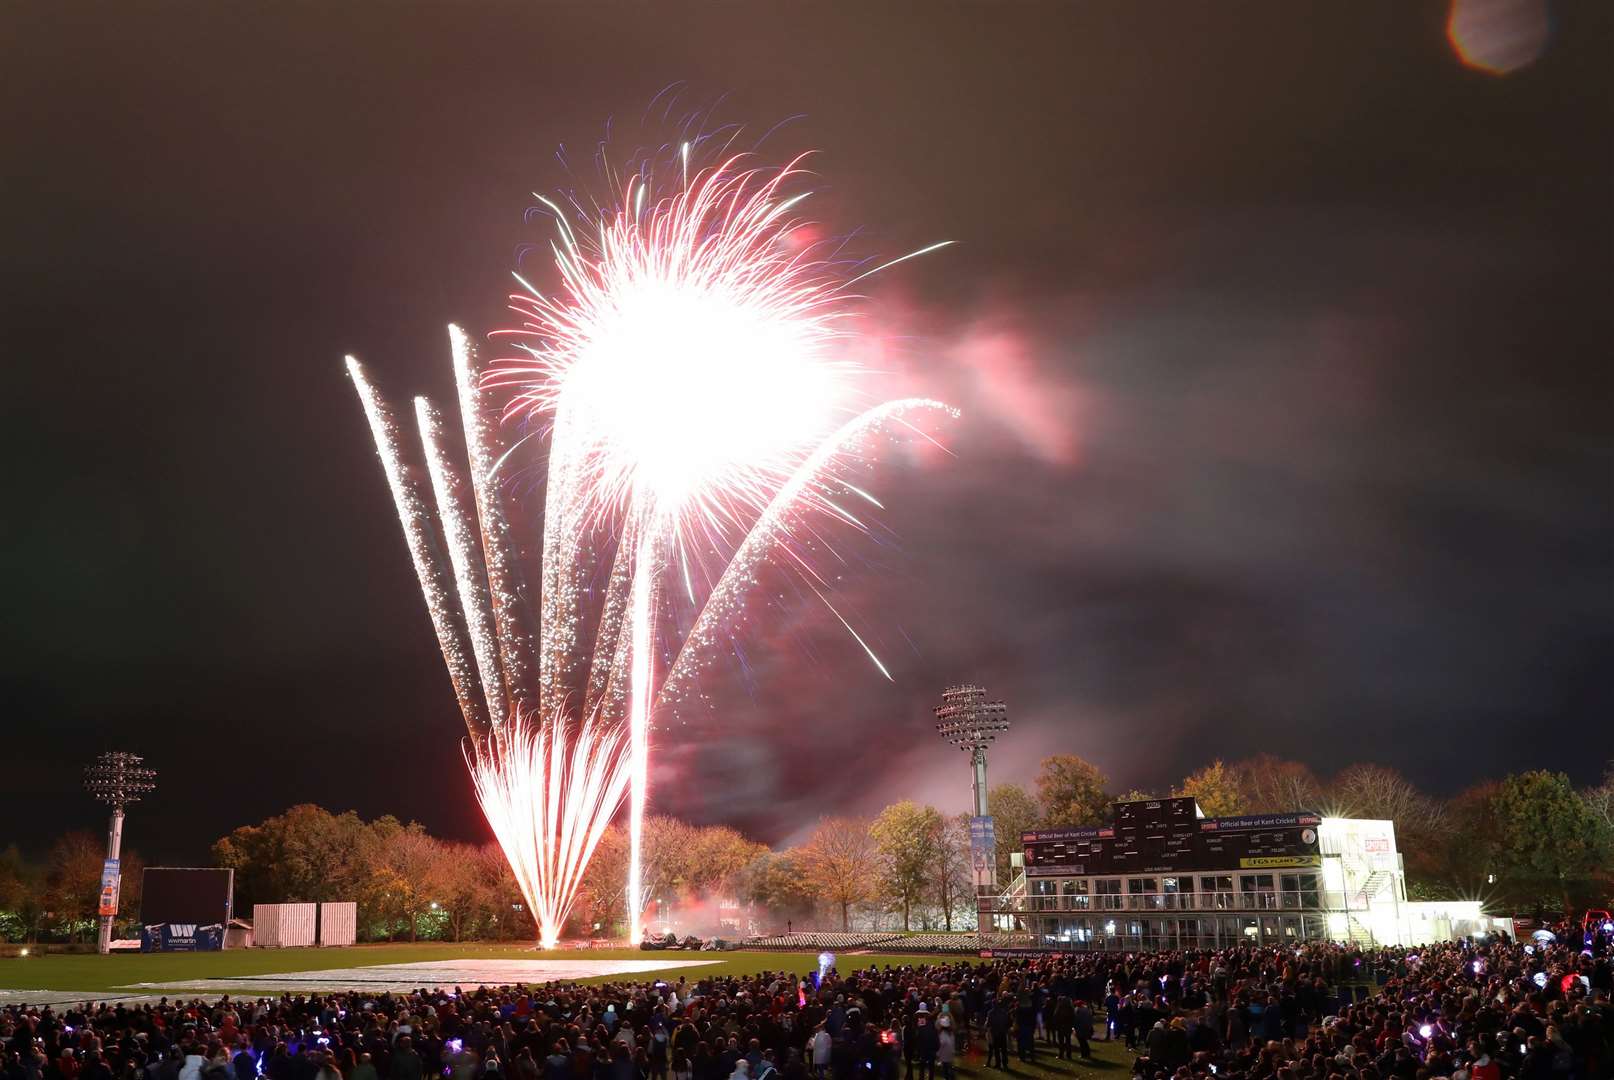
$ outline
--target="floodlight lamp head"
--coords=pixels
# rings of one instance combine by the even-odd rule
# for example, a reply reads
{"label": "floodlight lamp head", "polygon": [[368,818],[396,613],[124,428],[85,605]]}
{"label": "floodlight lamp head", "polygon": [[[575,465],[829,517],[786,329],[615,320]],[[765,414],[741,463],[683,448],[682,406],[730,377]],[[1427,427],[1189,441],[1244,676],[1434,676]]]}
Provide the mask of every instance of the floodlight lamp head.
{"label": "floodlight lamp head", "polygon": [[131,753],[114,751],[101,754],[94,763],[85,769],[85,788],[93,797],[118,809],[138,801],[145,795],[155,789],[155,771],[142,765],[143,758]]}
{"label": "floodlight lamp head", "polygon": [[936,730],[947,741],[961,750],[972,752],[985,749],[998,735],[1007,731],[1009,726],[1006,704],[1002,701],[987,701],[985,689],[971,684],[949,688],[943,692],[943,704],[935,708]]}

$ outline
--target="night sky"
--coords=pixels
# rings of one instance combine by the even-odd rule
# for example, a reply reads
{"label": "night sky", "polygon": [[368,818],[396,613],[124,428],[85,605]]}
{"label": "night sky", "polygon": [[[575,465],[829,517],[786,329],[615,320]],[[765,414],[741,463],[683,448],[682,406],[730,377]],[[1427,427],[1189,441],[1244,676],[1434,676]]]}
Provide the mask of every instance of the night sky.
{"label": "night sky", "polygon": [[787,842],[823,812],[866,811],[908,795],[963,809],[968,769],[933,733],[929,711],[948,682],[980,681],[1008,701],[1015,726],[993,757],[993,780],[1029,779],[1044,753],[1073,750],[1104,767],[1118,788],[1163,786],[1209,759],[1272,751],[1329,771],[1357,759],[1393,765],[1439,794],[1515,768],[1549,767],[1590,783],[1614,753],[1614,461],[1609,436],[1614,296],[1612,8],[1562,2],[1540,59],[1503,78],[1464,67],[1445,38],[1444,3],[551,4],[28,4],[8,10],[3,98],[3,425],[8,496],[0,524],[5,590],[0,840],[40,851],[57,831],[104,820],[78,784],[81,766],[106,748],[144,753],[161,781],[125,835],[149,860],[198,861],[214,837],[300,801],[418,819],[442,836],[486,838],[457,748],[463,730],[342,354],[361,356],[391,399],[451,392],[445,324],[500,328],[518,247],[548,235],[523,217],[534,192],[570,183],[605,132],[641,131],[647,104],[676,82],[678,109],[742,124],[773,158],[816,148],[817,216],[867,251],[896,255],[943,238],[958,244],[870,280],[869,325],[905,379],[964,410],[938,434],[955,456],[898,449],[872,477],[887,508],[872,536],[839,535],[836,602],[892,668],[888,683],[822,606],[778,581],[753,630],[706,678],[713,702],[661,734],[653,808]]}

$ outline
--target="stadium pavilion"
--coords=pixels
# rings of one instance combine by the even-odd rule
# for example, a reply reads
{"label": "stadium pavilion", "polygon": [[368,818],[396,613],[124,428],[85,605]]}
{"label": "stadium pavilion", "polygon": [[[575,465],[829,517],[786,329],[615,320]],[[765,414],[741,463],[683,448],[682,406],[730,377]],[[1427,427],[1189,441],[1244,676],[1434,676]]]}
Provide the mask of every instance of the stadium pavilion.
{"label": "stadium pavilion", "polygon": [[1029,936],[1034,949],[1150,950],[1332,940],[1362,944],[1411,944],[1487,932],[1499,927],[1481,914],[1478,902],[1411,904],[1406,899],[1404,872],[1392,821],[1329,817],[1310,812],[1207,819],[1193,797],[1116,803],[1111,826],[1038,830],[1023,833],[1024,857],[1007,891],[981,898],[981,926]]}

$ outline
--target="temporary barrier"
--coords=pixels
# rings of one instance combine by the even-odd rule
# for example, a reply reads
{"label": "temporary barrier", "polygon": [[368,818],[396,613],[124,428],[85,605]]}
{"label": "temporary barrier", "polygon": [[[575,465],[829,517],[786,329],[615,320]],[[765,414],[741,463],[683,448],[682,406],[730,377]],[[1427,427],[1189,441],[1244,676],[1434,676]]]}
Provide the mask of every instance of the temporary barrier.
{"label": "temporary barrier", "polygon": [[293,947],[314,945],[316,938],[317,905],[313,903],[294,903],[288,904],[253,905],[253,941],[257,947]]}
{"label": "temporary barrier", "polygon": [[346,946],[354,944],[356,940],[356,904],[352,902],[328,902],[319,904],[318,938],[320,946]]}

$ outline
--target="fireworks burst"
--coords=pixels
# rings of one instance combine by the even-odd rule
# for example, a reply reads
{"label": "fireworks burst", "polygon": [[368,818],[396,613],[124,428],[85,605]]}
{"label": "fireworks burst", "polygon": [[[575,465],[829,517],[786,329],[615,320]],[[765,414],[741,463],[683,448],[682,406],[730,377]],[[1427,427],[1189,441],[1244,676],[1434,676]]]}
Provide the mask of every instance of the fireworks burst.
{"label": "fireworks burst", "polygon": [[[569,217],[555,201],[557,289],[547,295],[526,282],[511,302],[523,325],[505,333],[523,355],[499,361],[478,381],[474,353],[457,328],[451,334],[470,464],[469,485],[449,465],[435,409],[418,399],[416,411],[453,574],[436,561],[429,510],[407,482],[394,428],[356,363],[350,360],[473,740],[468,759],[482,805],[531,904],[547,945],[563,922],[590,854],[625,791],[630,795],[628,907],[634,941],[642,932],[641,850],[652,718],[691,683],[770,552],[787,548],[823,602],[827,587],[797,551],[796,530],[814,512],[863,528],[843,503],[853,497],[879,504],[845,475],[871,435],[915,410],[946,407],[915,397],[858,408],[860,368],[846,357],[852,282],[836,263],[794,240],[802,198],[785,190],[804,176],[798,161],[768,175],[735,157],[690,175],[687,144],[680,155],[677,191],[657,197],[647,167],[623,184],[613,208]],[[537,644],[529,633],[524,589],[494,476],[501,455],[480,396],[485,389],[507,392],[506,419],[544,419],[549,435]],[[657,685],[657,616],[669,578],[681,585],[695,611],[694,621]],[[689,565],[726,550],[720,573],[702,598]],[[834,612],[884,674],[885,666],[839,612]],[[476,531],[465,508],[466,490],[474,497]],[[582,644],[592,624],[592,660]]]}
{"label": "fireworks burst", "polygon": [[520,712],[509,729],[484,740],[473,741],[466,755],[480,805],[510,863],[517,881],[539,925],[541,948],[554,949],[589,861],[622,798],[630,776],[624,730],[590,717],[574,730],[563,712],[535,721]]}

